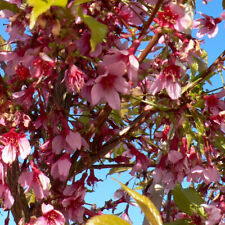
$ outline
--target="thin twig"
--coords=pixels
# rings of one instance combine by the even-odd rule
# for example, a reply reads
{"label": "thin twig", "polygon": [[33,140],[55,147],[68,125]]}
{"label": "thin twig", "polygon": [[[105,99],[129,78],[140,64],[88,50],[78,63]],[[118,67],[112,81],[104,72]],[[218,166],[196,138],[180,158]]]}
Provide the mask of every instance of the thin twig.
{"label": "thin twig", "polygon": [[91,169],[101,169],[116,168],[122,168],[129,167],[127,168],[132,167],[136,164],[126,163],[124,164],[111,164],[97,165],[93,165],[92,164]]}
{"label": "thin twig", "polygon": [[146,57],[155,45],[156,43],[157,45],[159,38],[163,35],[159,32],[155,33],[155,34],[147,46],[144,50],[139,57],[139,62],[141,63]]}
{"label": "thin twig", "polygon": [[119,144],[123,139],[127,138],[130,133],[136,129],[150,117],[154,112],[155,111],[146,112],[146,111],[142,113],[133,121],[133,122],[122,130],[121,130],[117,136],[111,138],[107,143],[103,145],[102,150],[96,154],[95,154],[91,156],[91,160],[87,161],[84,160],[86,159],[80,159],[78,163],[74,167],[70,174],[71,177],[73,174],[74,169],[76,174],[80,173],[88,168],[95,163],[101,158],[109,152]]}
{"label": "thin twig", "polygon": [[145,36],[145,34],[149,27],[155,17],[155,16],[164,0],[159,0],[156,5],[151,14],[151,15],[148,20],[144,25],[143,29],[139,36],[139,39],[142,39],[143,36]]}

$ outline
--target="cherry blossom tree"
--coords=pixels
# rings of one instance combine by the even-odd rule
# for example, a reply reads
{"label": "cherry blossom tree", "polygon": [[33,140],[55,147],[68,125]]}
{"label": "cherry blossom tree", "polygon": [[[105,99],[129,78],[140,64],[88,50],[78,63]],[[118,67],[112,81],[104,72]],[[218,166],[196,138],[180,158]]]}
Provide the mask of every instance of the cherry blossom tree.
{"label": "cherry blossom tree", "polygon": [[[6,21],[5,30],[10,38],[6,40],[0,36],[0,63],[2,74],[0,78],[0,188],[1,209],[9,213],[4,223],[9,225],[9,216],[11,212],[15,222],[20,225],[55,224],[59,225],[68,224],[130,224],[129,206],[134,204],[132,197],[145,213],[144,224],[193,224],[220,225],[225,224],[225,99],[225,86],[223,77],[225,54],[224,50],[211,65],[207,65],[207,52],[201,47],[205,37],[214,38],[218,33],[218,24],[225,21],[225,11],[220,15],[206,15],[200,12],[195,12],[195,0],[23,0],[1,0],[0,5],[0,18]],[[95,185],[102,181],[94,172],[107,169],[109,175],[122,172],[127,174],[126,185],[121,184],[122,188],[115,191],[115,198],[105,202],[103,206],[89,204],[85,197],[88,190],[94,192]],[[222,77],[220,82],[207,91],[205,85],[214,76]],[[126,204],[124,211],[118,216],[105,214],[113,213],[122,204]],[[142,195],[128,188],[132,183],[132,188],[142,189]],[[195,38],[192,33],[192,28],[198,30]],[[182,186],[184,182],[189,183],[188,189]],[[199,13],[200,17],[195,20],[195,13]],[[202,3],[207,5],[208,0],[203,0]],[[225,10],[225,0],[221,5]]]}

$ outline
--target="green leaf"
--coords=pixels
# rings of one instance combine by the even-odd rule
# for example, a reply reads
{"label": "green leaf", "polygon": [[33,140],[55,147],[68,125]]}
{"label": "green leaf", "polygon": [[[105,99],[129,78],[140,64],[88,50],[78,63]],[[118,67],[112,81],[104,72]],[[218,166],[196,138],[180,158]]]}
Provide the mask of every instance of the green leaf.
{"label": "green leaf", "polygon": [[123,102],[121,103],[121,107],[120,114],[122,118],[124,118],[126,114],[127,114],[129,110],[129,106],[128,102]]}
{"label": "green leaf", "polygon": [[224,153],[225,153],[225,139],[223,134],[219,133],[216,135],[215,136],[214,145],[220,150]]}
{"label": "green leaf", "polygon": [[31,6],[33,7],[31,14],[30,21],[30,29],[32,29],[33,28],[38,17],[40,15],[45,12],[52,6],[56,6],[65,7],[68,1],[69,0],[27,0],[27,3]]}
{"label": "green leaf", "polygon": [[91,219],[87,221],[86,225],[129,225],[131,224],[117,216],[113,215],[97,215],[99,216],[95,216],[91,218]]}
{"label": "green leaf", "polygon": [[122,187],[137,203],[145,215],[145,216],[151,225],[161,225],[163,224],[162,221],[160,214],[158,210],[148,197],[145,196],[140,194],[129,188],[120,182],[118,181]]}
{"label": "green leaf", "polygon": [[198,78],[198,79],[192,82],[187,84],[186,86],[182,87],[182,94],[186,92],[188,90],[196,86],[196,84],[203,78]]}
{"label": "green leaf", "polygon": [[72,5],[78,5],[89,2],[94,1],[92,0],[75,0],[74,4]]}
{"label": "green leaf", "polygon": [[132,167],[121,167],[117,168],[114,168],[110,169],[109,174],[108,172],[107,176],[110,175],[117,173],[121,173],[126,171],[132,169]]}
{"label": "green leaf", "polygon": [[168,223],[164,223],[164,225],[188,225],[192,224],[192,220],[188,219],[178,219],[180,220],[176,220],[172,222]]}
{"label": "green leaf", "polygon": [[197,131],[200,136],[204,136],[206,131],[205,130],[204,121],[203,123],[204,119],[205,118],[201,118],[203,117],[198,113],[193,111],[190,113],[192,113],[193,119],[194,119]]}
{"label": "green leaf", "polygon": [[28,205],[30,206],[30,204],[35,203],[36,198],[33,190],[31,189],[30,191],[25,194]]}
{"label": "green leaf", "polygon": [[225,9],[225,0],[223,0],[222,4],[224,11]]}
{"label": "green leaf", "polygon": [[174,189],[172,192],[173,194],[175,203],[178,207],[178,208],[184,212],[189,215],[192,215],[193,213],[194,212],[204,217],[205,216],[205,212],[203,206],[200,205],[204,203],[204,202],[199,193],[193,188],[189,188],[183,189],[181,185],[179,183]]}
{"label": "green leaf", "polygon": [[6,51],[11,51],[11,47],[8,43],[7,45],[7,41],[0,35],[0,52],[1,50]]}
{"label": "green leaf", "polygon": [[108,27],[106,25],[99,22],[92,17],[88,15],[83,15],[81,10],[81,6],[80,8],[79,6],[77,11],[80,18],[81,16],[82,21],[88,26],[91,32],[91,37],[90,41],[91,49],[92,53],[94,51],[98,43],[102,42],[103,40],[106,36],[108,31]]}
{"label": "green leaf", "polygon": [[13,4],[9,2],[4,1],[0,1],[0,10],[5,10],[6,9],[11,11],[15,13],[18,13],[19,11],[19,9],[16,4]]}

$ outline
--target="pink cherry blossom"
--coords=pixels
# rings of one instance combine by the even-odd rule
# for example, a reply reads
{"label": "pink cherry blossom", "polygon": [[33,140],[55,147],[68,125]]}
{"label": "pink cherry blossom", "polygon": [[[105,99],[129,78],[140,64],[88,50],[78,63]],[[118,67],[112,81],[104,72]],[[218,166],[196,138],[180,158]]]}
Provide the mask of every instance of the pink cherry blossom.
{"label": "pink cherry blossom", "polygon": [[225,96],[225,89],[222,89],[221,91],[215,94],[208,95],[204,96],[204,101],[205,99],[206,106],[204,110],[208,109],[209,112],[214,116],[219,114],[221,112],[219,111],[224,111],[225,109],[225,101],[220,99]]}
{"label": "pink cherry blossom", "polygon": [[115,66],[117,65],[116,63],[124,63],[125,66],[127,71],[129,80],[133,82],[134,82],[135,85],[138,80],[138,77],[139,63],[135,55],[134,54],[136,48],[138,47],[139,43],[134,43],[134,46],[131,46],[128,50],[127,47],[127,43],[125,42],[124,44],[118,43],[117,44],[120,49],[121,50],[115,49],[113,49],[109,50],[109,54],[105,55],[103,59],[103,61],[104,65],[108,66],[115,63]]}
{"label": "pink cherry blossom", "polygon": [[168,159],[171,163],[175,164],[183,158],[183,154],[180,152],[174,150],[170,150],[172,151],[169,151],[168,155]]}
{"label": "pink cherry blossom", "polygon": [[136,171],[137,172],[143,170],[143,171],[147,171],[147,170],[151,163],[151,160],[148,158],[142,153],[137,150],[134,146],[130,146],[130,154],[134,156],[136,156],[136,163],[133,167],[131,171],[131,175],[134,175]]}
{"label": "pink cherry blossom", "polygon": [[99,70],[102,75],[96,78],[94,86],[92,88],[91,92],[92,102],[94,105],[100,103],[98,102],[106,101],[112,108],[116,110],[120,110],[120,97],[118,92],[122,93],[123,94],[128,94],[129,92],[129,85],[127,81],[122,76],[125,72],[125,64],[122,62],[118,62],[105,67],[103,63],[100,64],[100,66]]}
{"label": "pink cherry blossom", "polygon": [[71,158],[67,155],[65,154],[53,164],[51,168],[51,174],[54,179],[58,179],[63,182],[67,179],[69,172],[71,164],[70,159]]}
{"label": "pink cherry blossom", "polygon": [[204,208],[207,214],[207,218],[208,217],[206,221],[205,220],[205,225],[214,225],[218,224],[219,220],[220,221],[222,214],[221,215],[221,210],[215,206],[213,205],[202,204],[202,205]]}
{"label": "pink cherry blossom", "polygon": [[160,12],[158,12],[158,16],[159,17],[155,18],[155,22],[159,24],[162,27],[164,27],[179,30],[177,31],[182,31],[186,30],[190,28],[192,22],[192,18],[186,13],[185,12],[185,8],[176,4],[171,2],[168,6],[166,6],[164,10]]}
{"label": "pink cherry blossom", "polygon": [[156,76],[156,80],[154,81],[149,90],[149,92],[153,95],[154,95],[158,92],[162,91],[165,88],[170,98],[174,100],[178,99],[181,95],[181,85],[179,84],[179,80],[181,76],[181,69],[179,66],[175,65],[171,64],[173,65],[166,66],[162,72],[160,74]]}
{"label": "pink cherry blossom", "polygon": [[192,27],[195,29],[199,29],[196,36],[199,38],[201,38],[206,35],[208,34],[208,37],[211,38],[215,37],[216,36],[218,32],[218,28],[217,24],[221,22],[221,18],[214,18],[210,16],[208,16],[200,12],[199,13],[200,15],[204,17],[205,18],[196,19],[198,20],[193,21]]}
{"label": "pink cherry blossom", "polygon": [[210,184],[212,182],[219,182],[220,178],[220,177],[219,173],[215,167],[209,167],[203,168],[203,167],[199,165],[195,165],[197,166],[193,167],[188,175],[187,180],[190,182],[198,182],[203,181],[207,184]]}
{"label": "pink cherry blossom", "polygon": [[41,207],[43,216],[37,218],[35,225],[54,225],[52,224],[59,225],[64,225],[65,223],[65,219],[62,213],[57,210],[54,210],[54,207],[52,205],[43,203]]}
{"label": "pink cherry blossom", "polygon": [[225,20],[225,11],[221,13],[221,17],[224,21]]}
{"label": "pink cherry blossom", "polygon": [[81,136],[78,132],[74,132],[70,130],[66,136],[63,134],[64,135],[59,135],[55,137],[54,138],[52,142],[52,149],[55,154],[60,154],[63,149],[64,149],[69,153],[71,154],[78,149],[81,149],[82,143],[83,141]]}
{"label": "pink cherry blossom", "polygon": [[42,52],[40,54],[39,52],[39,57],[33,61],[33,65],[35,69],[34,69],[35,71],[33,76],[37,78],[39,78],[43,76],[51,76],[53,74],[53,70],[55,66],[55,61],[49,57],[46,53]]}
{"label": "pink cherry blossom", "polygon": [[84,85],[84,81],[85,75],[77,66],[73,65],[66,71],[65,76],[65,80],[66,86],[68,90],[68,91],[76,93],[77,92],[79,93],[82,88]]}
{"label": "pink cherry blossom", "polygon": [[68,219],[75,220],[76,220],[80,223],[84,222],[83,221],[83,215],[85,211],[85,208],[83,207],[85,194],[85,190],[83,185],[81,181],[79,184],[79,181],[73,184],[74,185],[67,186],[63,193],[65,195],[63,200],[62,203],[62,204],[65,209]]}
{"label": "pink cherry blossom", "polygon": [[16,104],[19,104],[25,107],[26,110],[27,108],[27,110],[31,107],[33,98],[33,93],[34,95],[35,89],[33,87],[29,87],[29,88],[16,92],[15,91],[12,95],[13,99],[18,103]]}
{"label": "pink cherry blossom", "polygon": [[1,144],[2,142],[1,151],[2,155],[1,156],[4,163],[10,164],[14,161],[16,160],[16,156],[18,155],[23,159],[24,159],[30,154],[31,150],[30,144],[25,135],[21,133],[17,133],[14,129],[12,129],[7,133],[3,134],[0,138]]}
{"label": "pink cherry blossom", "polygon": [[50,185],[50,180],[46,175],[36,168],[33,167],[33,171],[27,171],[22,173],[19,178],[18,183],[24,188],[26,188],[26,192],[28,192],[32,187],[33,189],[35,194],[38,199],[42,199],[48,196],[49,195]]}
{"label": "pink cherry blossom", "polygon": [[3,201],[3,206],[6,208],[10,209],[14,203],[14,199],[9,188],[7,184],[0,184],[0,197]]}
{"label": "pink cherry blossom", "polygon": [[[137,6],[132,4],[128,6],[129,5],[121,4],[121,2],[116,10],[120,18],[122,18],[127,24],[132,25],[140,25],[142,23],[141,16],[142,13],[144,9],[141,4]],[[118,23],[121,21],[119,20],[117,23]],[[142,6],[142,10],[141,8]]]}

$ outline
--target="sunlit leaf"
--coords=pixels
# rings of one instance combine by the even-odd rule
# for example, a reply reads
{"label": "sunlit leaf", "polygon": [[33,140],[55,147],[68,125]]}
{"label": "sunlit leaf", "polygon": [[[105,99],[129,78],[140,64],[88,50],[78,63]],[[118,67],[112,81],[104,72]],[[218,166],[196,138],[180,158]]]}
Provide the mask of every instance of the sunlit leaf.
{"label": "sunlit leaf", "polygon": [[74,5],[78,5],[89,2],[94,1],[92,0],[75,0]]}
{"label": "sunlit leaf", "polygon": [[87,25],[91,32],[91,37],[90,41],[91,49],[92,53],[94,51],[98,43],[102,42],[106,36],[108,31],[108,27],[106,25],[99,22],[92,17],[88,15],[83,15],[80,6],[78,9],[78,14],[81,18],[83,22]]}
{"label": "sunlit leaf", "polygon": [[6,9],[11,11],[15,13],[18,13],[19,11],[19,9],[16,4],[13,4],[9,2],[3,1],[1,0],[0,3],[0,10],[5,10]]}
{"label": "sunlit leaf", "polygon": [[35,203],[35,198],[36,200],[35,195],[33,189],[30,190],[30,191],[25,194],[28,205],[29,205],[33,203]]}
{"label": "sunlit leaf", "polygon": [[121,107],[120,114],[123,119],[124,117],[128,112],[129,108],[129,106],[128,102],[123,102],[125,103],[121,103]]}
{"label": "sunlit leaf", "polygon": [[196,80],[187,84],[186,86],[182,87],[182,94],[188,90],[196,86],[196,84],[202,79],[200,78]]}
{"label": "sunlit leaf", "polygon": [[145,215],[145,216],[150,223],[152,225],[161,225],[163,224],[162,221],[160,214],[158,210],[148,197],[145,196],[140,194],[129,188],[120,182],[118,181],[123,188],[137,203]]}
{"label": "sunlit leaf", "polygon": [[181,210],[187,214],[190,215],[194,214],[192,213],[194,212],[202,216],[205,216],[204,208],[203,207],[201,204],[205,203],[204,202],[199,193],[193,188],[185,188],[187,189],[182,188],[182,186],[178,184],[174,189],[172,192],[173,194],[175,203],[179,208]]}
{"label": "sunlit leaf", "polygon": [[68,0],[27,0],[27,3],[31,6],[33,7],[31,14],[30,21],[30,29],[32,29],[33,28],[38,17],[40,15],[45,12],[52,6],[56,6],[65,7],[67,3]]}
{"label": "sunlit leaf", "polygon": [[126,171],[132,169],[132,167],[120,167],[118,168],[114,168],[110,169],[109,173],[106,175],[109,175],[117,173],[121,173]]}
{"label": "sunlit leaf", "polygon": [[99,215],[94,217],[93,217],[89,220],[88,221],[86,224],[87,225],[129,225],[131,224],[117,216],[113,215]]}
{"label": "sunlit leaf", "polygon": [[11,47],[8,43],[7,45],[7,41],[0,35],[0,50],[7,51],[11,51]]}

